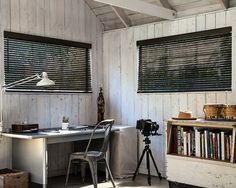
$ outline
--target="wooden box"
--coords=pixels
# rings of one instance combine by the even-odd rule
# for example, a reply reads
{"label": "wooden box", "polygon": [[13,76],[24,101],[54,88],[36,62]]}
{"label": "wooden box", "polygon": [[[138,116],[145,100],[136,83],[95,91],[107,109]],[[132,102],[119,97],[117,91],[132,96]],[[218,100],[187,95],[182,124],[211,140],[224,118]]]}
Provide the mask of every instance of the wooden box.
{"label": "wooden box", "polygon": [[28,176],[29,176],[27,172],[23,171],[14,170],[8,169],[1,169],[0,172],[0,188],[28,188],[28,178],[29,180]]}
{"label": "wooden box", "polygon": [[39,128],[37,127],[39,127],[38,124],[12,124],[12,131],[13,133],[17,133],[32,132],[37,132]]}

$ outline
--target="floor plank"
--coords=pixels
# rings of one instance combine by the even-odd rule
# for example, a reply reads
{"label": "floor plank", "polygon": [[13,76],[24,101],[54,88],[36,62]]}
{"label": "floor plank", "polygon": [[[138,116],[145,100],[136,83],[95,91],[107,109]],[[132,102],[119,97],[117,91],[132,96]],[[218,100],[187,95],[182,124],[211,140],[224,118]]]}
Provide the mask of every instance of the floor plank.
{"label": "floor plank", "polygon": [[[163,179],[160,181],[158,177],[153,177],[151,178],[152,184],[153,185],[149,186],[147,180],[147,176],[145,175],[137,175],[135,181],[132,181],[132,178],[122,179],[115,179],[115,181],[116,187],[129,188],[137,187],[148,188],[169,188],[168,183],[165,179]],[[68,186],[68,188],[93,188],[92,182],[90,177],[86,178],[87,179],[85,183],[83,184],[82,185],[80,176],[77,176],[71,175],[69,179]],[[50,178],[48,188],[64,188],[65,176],[60,176],[58,177]],[[99,181],[98,188],[113,188],[112,184],[110,181],[106,182],[103,182],[103,178],[101,177],[99,177]]]}

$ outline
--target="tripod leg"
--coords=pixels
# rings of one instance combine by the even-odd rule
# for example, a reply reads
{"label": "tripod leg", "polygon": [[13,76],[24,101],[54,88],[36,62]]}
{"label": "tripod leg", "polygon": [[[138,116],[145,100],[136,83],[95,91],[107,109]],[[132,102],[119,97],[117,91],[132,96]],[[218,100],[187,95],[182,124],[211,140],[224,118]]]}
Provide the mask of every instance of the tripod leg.
{"label": "tripod leg", "polygon": [[137,174],[138,170],[143,158],[146,151],[146,149],[144,149],[140,158],[136,169],[132,179],[134,181]]}
{"label": "tripod leg", "polygon": [[146,158],[148,173],[148,184],[151,185],[151,180],[150,167],[149,154],[149,149],[146,153]]}
{"label": "tripod leg", "polygon": [[161,173],[159,171],[156,164],[153,156],[152,153],[151,149],[148,150],[148,151],[150,154],[154,165],[160,180],[162,179]]}

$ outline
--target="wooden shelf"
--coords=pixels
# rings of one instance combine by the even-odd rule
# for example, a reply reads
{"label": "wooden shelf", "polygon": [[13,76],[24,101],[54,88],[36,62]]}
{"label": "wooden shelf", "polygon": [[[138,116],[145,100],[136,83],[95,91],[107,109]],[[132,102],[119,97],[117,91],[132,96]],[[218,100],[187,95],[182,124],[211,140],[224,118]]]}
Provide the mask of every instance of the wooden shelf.
{"label": "wooden shelf", "polygon": [[207,121],[202,119],[199,119],[195,120],[171,120],[167,122],[170,123],[173,125],[186,126],[196,127],[200,127],[217,128],[231,128],[236,127],[236,122],[230,121]]}
{"label": "wooden shelf", "polygon": [[[236,157],[235,148],[235,142],[236,122],[226,121],[217,121],[195,120],[170,120],[166,123],[167,155],[167,176],[169,181],[182,183],[196,186],[205,187],[236,187],[236,165],[235,161]],[[188,130],[200,132],[202,136],[205,129],[211,133],[220,134],[220,132],[225,132],[227,136],[230,135],[231,137],[231,149],[230,160],[223,160],[210,158],[200,157],[178,154],[178,148],[176,151],[176,146],[173,150],[173,145],[177,146],[176,145],[176,137],[178,137],[176,130],[180,128],[185,131],[183,132],[188,132]],[[213,152],[213,156],[218,157],[218,155]],[[195,139],[194,135],[191,139]],[[210,148],[214,148],[212,144]],[[216,142],[213,143],[217,146]],[[192,142],[195,143],[195,140]]]}

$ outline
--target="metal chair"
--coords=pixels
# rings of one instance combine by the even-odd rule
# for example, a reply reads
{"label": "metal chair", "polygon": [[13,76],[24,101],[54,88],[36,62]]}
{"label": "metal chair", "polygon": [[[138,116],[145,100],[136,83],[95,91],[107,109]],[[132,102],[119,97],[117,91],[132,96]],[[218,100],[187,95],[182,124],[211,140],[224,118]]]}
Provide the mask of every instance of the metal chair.
{"label": "metal chair", "polygon": [[[71,163],[72,160],[79,160],[86,161],[89,163],[90,169],[92,176],[94,187],[95,188],[97,188],[97,162],[101,160],[103,160],[105,161],[105,165],[109,174],[111,180],[114,188],[115,186],[114,181],[108,164],[105,155],[108,148],[109,140],[110,135],[112,126],[114,124],[114,120],[113,119],[109,119],[107,120],[101,121],[100,123],[96,125],[92,132],[86,148],[85,152],[76,152],[71,154],[69,159],[69,163],[67,173],[65,185],[65,188],[67,187]],[[101,148],[100,151],[89,151],[90,144],[93,138],[95,132],[98,127],[104,127],[105,133],[105,135],[103,143]]]}

